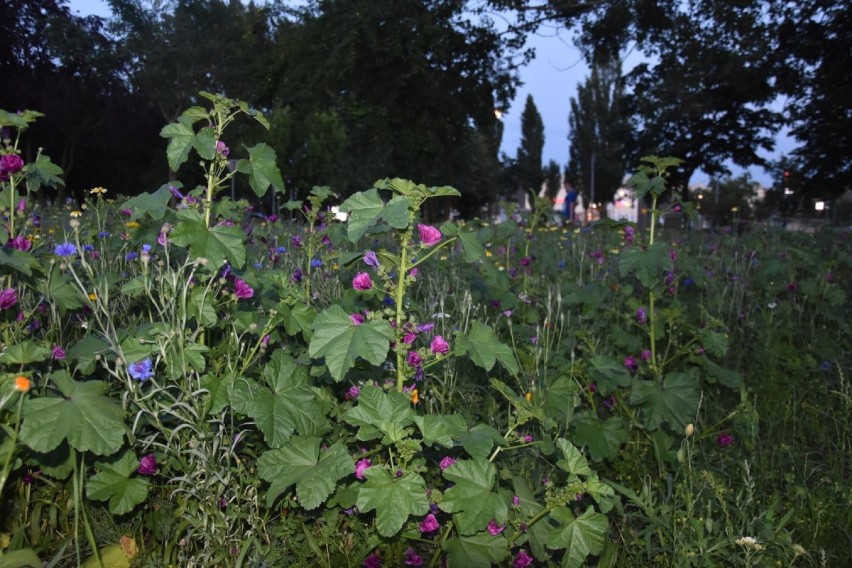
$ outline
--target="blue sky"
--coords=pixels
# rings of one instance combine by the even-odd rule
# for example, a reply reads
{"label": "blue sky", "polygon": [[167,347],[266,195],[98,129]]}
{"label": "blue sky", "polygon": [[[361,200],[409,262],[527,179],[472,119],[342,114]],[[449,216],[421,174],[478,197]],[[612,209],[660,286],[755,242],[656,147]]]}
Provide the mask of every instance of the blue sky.
{"label": "blue sky", "polygon": [[[521,142],[520,119],[527,95],[531,94],[545,125],[544,165],[552,159],[563,168],[568,160],[568,116],[570,108],[570,99],[576,95],[577,85],[583,82],[590,72],[579,51],[571,44],[571,32],[557,26],[544,28],[529,40],[528,44],[536,48],[536,58],[520,71],[520,77],[524,84],[519,89],[512,105],[503,115],[504,133],[500,151],[514,158]],[[109,7],[104,0],[70,0],[68,4],[73,12],[83,15],[109,16]],[[777,150],[770,156],[774,158],[793,149],[793,142],[787,137],[779,136]],[[771,186],[771,180],[761,167],[751,167],[749,171],[753,179],[767,186]],[[707,183],[707,175],[697,171],[690,183]],[[739,175],[743,170],[732,166],[733,175]]]}

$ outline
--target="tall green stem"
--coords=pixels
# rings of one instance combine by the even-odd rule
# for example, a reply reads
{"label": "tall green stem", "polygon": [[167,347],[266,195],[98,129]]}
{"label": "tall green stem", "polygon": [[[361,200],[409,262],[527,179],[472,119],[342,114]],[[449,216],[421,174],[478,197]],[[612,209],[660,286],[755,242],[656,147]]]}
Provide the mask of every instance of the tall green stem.
{"label": "tall green stem", "polygon": [[403,239],[403,243],[398,270],[396,294],[395,301],[396,311],[395,320],[396,324],[397,346],[396,358],[397,360],[397,391],[401,393],[403,390],[405,378],[405,355],[404,350],[400,348],[400,332],[403,321],[403,303],[405,288],[405,281],[408,268],[407,263],[408,249],[406,245],[410,236],[407,231]]}
{"label": "tall green stem", "polygon": [[[655,294],[653,288],[649,292],[649,326],[651,353],[651,368],[659,378],[659,371],[657,367],[656,344],[656,334],[655,325],[656,321],[655,312]],[[651,219],[651,224],[649,238],[649,248],[653,247],[655,240],[655,229],[657,221],[657,197],[655,193],[652,200]]]}

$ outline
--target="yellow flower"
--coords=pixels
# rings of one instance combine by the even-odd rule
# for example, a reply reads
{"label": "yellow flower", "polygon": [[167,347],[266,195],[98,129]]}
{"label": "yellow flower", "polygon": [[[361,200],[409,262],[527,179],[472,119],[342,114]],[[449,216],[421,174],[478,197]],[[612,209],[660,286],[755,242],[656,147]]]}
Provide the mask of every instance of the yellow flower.
{"label": "yellow flower", "polygon": [[15,381],[15,390],[25,393],[29,391],[31,384],[31,380],[23,376],[19,376],[14,379]]}
{"label": "yellow flower", "polygon": [[94,292],[92,292],[88,294],[88,298],[93,302],[97,300],[97,294]]}
{"label": "yellow flower", "polygon": [[527,392],[525,395],[525,398],[527,402],[532,403],[532,399],[533,397],[531,392]]}
{"label": "yellow flower", "polygon": [[134,229],[139,228],[140,224],[138,222],[134,221],[131,221],[127,223],[126,226],[128,229]]}
{"label": "yellow flower", "polygon": [[414,405],[417,405],[419,402],[419,394],[417,389],[413,389],[411,392],[411,400]]}
{"label": "yellow flower", "polygon": [[107,191],[105,188],[98,186],[99,187],[95,187],[90,190],[90,194],[94,194],[101,195],[107,193]]}
{"label": "yellow flower", "polygon": [[70,212],[70,216],[73,218],[77,218],[81,217],[83,213],[81,211],[77,210]]}

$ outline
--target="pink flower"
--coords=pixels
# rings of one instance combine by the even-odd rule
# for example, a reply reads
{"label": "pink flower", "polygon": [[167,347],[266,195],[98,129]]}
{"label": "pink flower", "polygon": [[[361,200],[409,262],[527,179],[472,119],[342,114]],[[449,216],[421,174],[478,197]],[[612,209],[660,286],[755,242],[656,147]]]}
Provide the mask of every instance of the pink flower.
{"label": "pink flower", "polygon": [[356,400],[360,393],[360,388],[354,385],[349,388],[344,398],[347,400]]}
{"label": "pink flower", "polygon": [[8,154],[6,155],[0,156],[0,180],[7,181],[10,177],[10,175],[18,172],[23,169],[24,163],[20,156],[16,154]]}
{"label": "pink flower", "polygon": [[505,528],[505,525],[497,525],[493,519],[488,523],[487,528],[488,532],[493,536],[497,536],[498,534],[502,533]]}
{"label": "pink flower", "polygon": [[409,547],[404,555],[404,565],[409,566],[419,567],[423,565],[423,560],[421,556],[417,554],[413,547]]}
{"label": "pink flower", "polygon": [[16,292],[14,288],[7,288],[0,291],[0,309],[5,310],[10,308],[16,304],[17,302]]}
{"label": "pink flower", "polygon": [[417,334],[413,332],[407,332],[404,336],[402,341],[406,344],[411,344],[416,340],[417,336]]}
{"label": "pink flower", "polygon": [[448,353],[449,346],[445,339],[441,335],[436,335],[431,342],[430,349],[433,354],[444,354]]}
{"label": "pink flower", "polygon": [[216,153],[225,158],[227,158],[229,154],[230,150],[228,146],[220,140],[216,142]]}
{"label": "pink flower", "polygon": [[140,475],[151,476],[155,474],[157,470],[157,463],[156,458],[154,454],[149,454],[144,456],[140,460],[140,464],[137,470]]}
{"label": "pink flower", "polygon": [[716,439],[717,444],[721,447],[726,447],[733,443],[733,436],[729,433],[724,433],[719,435]]}
{"label": "pink flower", "polygon": [[407,358],[407,363],[414,367],[419,367],[422,362],[420,355],[415,351],[409,351]]}
{"label": "pink flower", "polygon": [[382,568],[382,561],[377,551],[373,553],[366,557],[362,564],[366,568]]}
{"label": "pink flower", "polygon": [[372,466],[371,459],[363,458],[356,463],[355,468],[355,475],[357,479],[362,480],[365,478],[363,472],[367,469]]}
{"label": "pink flower", "polygon": [[19,236],[12,238],[7,242],[7,246],[11,248],[25,252],[29,251],[32,247],[32,241],[21,235]]}
{"label": "pink flower", "polygon": [[526,568],[532,565],[533,558],[528,555],[524,550],[520,550],[514,558],[513,561],[513,568]]}
{"label": "pink flower", "polygon": [[455,459],[449,456],[445,456],[441,461],[439,464],[439,466],[442,471],[446,469],[455,463],[457,463]]}
{"label": "pink flower", "polygon": [[66,356],[64,349],[60,346],[57,345],[53,347],[51,354],[51,358],[55,360],[64,360]]}
{"label": "pink flower", "polygon": [[350,319],[353,325],[356,326],[362,325],[365,321],[365,317],[361,314],[357,313],[353,314],[350,314]]}
{"label": "pink flower", "polygon": [[421,245],[429,247],[435,245],[441,240],[443,236],[439,230],[431,226],[422,224],[418,224],[417,228],[418,228],[421,244]]}
{"label": "pink flower", "polygon": [[632,373],[636,373],[639,367],[634,357],[628,356],[624,361],[624,367],[628,369]]}
{"label": "pink flower", "polygon": [[424,519],[419,526],[420,532],[425,534],[432,533],[438,530],[440,527],[439,523],[436,518],[435,515],[430,513]]}
{"label": "pink flower", "polygon": [[244,280],[237,278],[234,285],[235,289],[234,293],[237,299],[247,299],[253,297],[254,291]]}
{"label": "pink flower", "polygon": [[412,268],[409,272],[409,276],[412,278],[416,278],[418,275],[418,269],[415,267],[416,268]]}
{"label": "pink flower", "polygon": [[365,272],[360,272],[353,278],[352,285],[355,290],[370,290],[373,286],[373,284],[369,274]]}

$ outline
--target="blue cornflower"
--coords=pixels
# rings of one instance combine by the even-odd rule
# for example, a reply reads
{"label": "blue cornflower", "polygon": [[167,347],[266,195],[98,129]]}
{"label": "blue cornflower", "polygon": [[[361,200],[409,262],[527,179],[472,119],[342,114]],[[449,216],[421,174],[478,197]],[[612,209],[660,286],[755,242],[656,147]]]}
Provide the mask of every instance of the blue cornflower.
{"label": "blue cornflower", "polygon": [[112,235],[107,231],[100,231],[97,233],[97,237],[100,238],[108,238]]}
{"label": "blue cornflower", "polygon": [[263,263],[259,261],[253,263],[253,267],[258,270],[259,270],[263,268]]}
{"label": "blue cornflower", "polygon": [[90,252],[94,250],[94,246],[91,244],[85,244],[83,247],[83,248],[86,252]]}
{"label": "blue cornflower", "polygon": [[143,244],[142,247],[142,252],[145,253],[150,253],[152,246],[149,244]]}
{"label": "blue cornflower", "polygon": [[287,252],[287,248],[283,246],[279,246],[276,250],[276,253],[280,254],[284,254]]}
{"label": "blue cornflower", "polygon": [[318,258],[315,258],[311,260],[310,264],[312,268],[318,268],[322,266],[323,264],[322,260]]}
{"label": "blue cornflower", "polygon": [[132,364],[128,366],[128,372],[131,377],[141,382],[150,378],[154,375],[152,362],[150,358],[148,358]]}
{"label": "blue cornflower", "polygon": [[66,242],[58,245],[55,247],[54,252],[57,256],[66,257],[76,254],[77,250],[76,246],[74,244]]}
{"label": "blue cornflower", "polygon": [[132,251],[127,253],[125,257],[126,261],[132,261],[138,258],[138,253]]}

